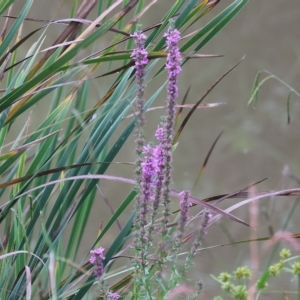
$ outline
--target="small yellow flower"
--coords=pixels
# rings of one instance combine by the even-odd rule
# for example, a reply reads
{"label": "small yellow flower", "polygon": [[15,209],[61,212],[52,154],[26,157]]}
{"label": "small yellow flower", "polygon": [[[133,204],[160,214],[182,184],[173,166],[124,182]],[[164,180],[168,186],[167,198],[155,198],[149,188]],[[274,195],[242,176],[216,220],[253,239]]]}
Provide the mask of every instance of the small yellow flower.
{"label": "small yellow flower", "polygon": [[275,264],[270,266],[269,269],[269,273],[273,276],[277,276],[280,272],[282,269],[284,265],[284,263],[281,259],[279,262]]}
{"label": "small yellow flower", "polygon": [[245,278],[250,279],[252,274],[251,270],[246,266],[241,266],[243,267],[238,267],[234,273],[234,274],[236,278],[237,279],[241,279]]}
{"label": "small yellow flower", "polygon": [[290,257],[291,255],[291,253],[289,249],[285,249],[285,248],[281,250],[280,254],[279,254],[282,259],[286,259]]}
{"label": "small yellow flower", "polygon": [[228,282],[231,277],[231,276],[230,274],[226,272],[222,272],[218,277],[219,280],[223,283]]}
{"label": "small yellow flower", "polygon": [[233,290],[235,289],[233,288],[235,288],[233,284],[229,282],[224,282],[226,283],[222,284],[221,288],[225,291],[229,292]]}
{"label": "small yellow flower", "polygon": [[298,275],[296,276],[300,276],[300,262],[297,262],[292,265],[292,270],[293,274]]}
{"label": "small yellow flower", "polygon": [[269,267],[269,273],[273,276],[277,276],[279,274],[280,270],[276,265],[273,265]]}
{"label": "small yellow flower", "polygon": [[248,292],[245,285],[238,285],[240,286],[236,286],[233,292],[233,297],[236,299],[242,300],[246,300],[248,296]]}

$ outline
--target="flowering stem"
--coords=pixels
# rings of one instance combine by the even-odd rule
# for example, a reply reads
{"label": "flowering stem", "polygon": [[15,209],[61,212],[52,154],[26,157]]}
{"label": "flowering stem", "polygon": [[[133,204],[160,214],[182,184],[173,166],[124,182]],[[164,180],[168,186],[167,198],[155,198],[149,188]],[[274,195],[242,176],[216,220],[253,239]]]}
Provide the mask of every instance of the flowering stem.
{"label": "flowering stem", "polygon": [[162,270],[162,266],[164,259],[164,252],[163,248],[167,237],[170,211],[170,204],[171,200],[170,195],[170,187],[172,180],[172,143],[173,139],[176,109],[176,99],[178,96],[178,88],[177,84],[178,80],[178,76],[181,70],[180,64],[182,60],[178,45],[180,38],[180,33],[172,24],[168,30],[164,35],[166,37],[167,49],[168,51],[166,68],[168,73],[167,98],[167,107],[166,116],[164,117],[162,127],[164,136],[161,140],[161,146],[163,150],[164,168],[164,176],[162,197],[163,201],[164,209],[162,224],[162,238],[160,250],[160,255],[158,267],[160,275]]}
{"label": "flowering stem", "polygon": [[148,243],[147,248],[148,250],[150,246],[153,239],[152,234],[154,230],[154,225],[156,217],[158,213],[159,203],[160,205],[161,200],[163,187],[164,177],[164,171],[165,167],[164,160],[164,150],[162,146],[165,136],[163,128],[160,126],[158,126],[155,135],[159,143],[158,144],[153,150],[153,154],[156,162],[156,175],[154,191],[153,207],[152,214],[150,219],[150,223],[148,231]]}
{"label": "flowering stem", "polygon": [[300,275],[298,275],[298,300],[300,300]]}
{"label": "flowering stem", "polygon": [[168,72],[168,84],[167,89],[168,93],[167,102],[167,110],[166,115],[164,119],[164,129],[165,139],[162,145],[164,150],[165,168],[164,188],[163,197],[164,204],[165,208],[163,224],[163,241],[166,237],[167,233],[168,216],[169,218],[170,210],[169,205],[171,201],[170,196],[170,185],[172,181],[171,173],[172,169],[172,144],[174,132],[175,117],[176,111],[176,99],[178,96],[178,85],[177,87],[178,76],[181,70],[180,64],[182,60],[179,50],[178,43],[180,39],[180,32],[176,29],[170,27],[168,31],[164,35],[166,38],[167,48],[169,51],[167,58],[166,68]]}
{"label": "flowering stem", "polygon": [[145,123],[144,108],[145,103],[144,96],[144,88],[145,66],[148,62],[148,55],[146,50],[144,47],[144,41],[146,40],[146,36],[139,29],[131,36],[135,38],[135,43],[136,47],[133,51],[131,56],[135,63],[135,75],[137,84],[136,105],[137,110],[136,115],[136,126],[137,124],[136,135],[137,135],[135,152],[137,154],[135,175],[136,177],[136,187],[138,191],[135,201],[136,218],[135,221],[135,241],[134,245],[135,253],[135,278],[133,295],[134,299],[138,299],[138,296],[141,284],[140,272],[141,268],[140,256],[143,242],[140,236],[140,232],[143,226],[143,221],[140,216],[143,216],[142,199],[141,189],[142,181],[143,148],[145,143],[143,127]]}
{"label": "flowering stem", "polygon": [[176,250],[176,254],[174,259],[172,276],[171,277],[171,284],[173,288],[177,285],[181,278],[181,274],[176,270],[176,265],[178,257],[182,244],[182,239],[184,235],[185,227],[188,220],[188,214],[191,204],[189,200],[190,195],[189,191],[183,191],[180,195],[180,212],[177,230],[177,236],[175,237],[174,246],[174,250]]}

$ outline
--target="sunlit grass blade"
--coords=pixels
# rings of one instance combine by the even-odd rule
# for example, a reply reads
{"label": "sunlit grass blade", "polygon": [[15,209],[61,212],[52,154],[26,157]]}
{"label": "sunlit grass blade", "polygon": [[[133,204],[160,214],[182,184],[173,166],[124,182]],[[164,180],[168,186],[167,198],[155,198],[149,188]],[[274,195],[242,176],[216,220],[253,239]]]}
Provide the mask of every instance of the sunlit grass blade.
{"label": "sunlit grass blade", "polygon": [[35,145],[39,143],[53,135],[58,133],[58,131],[56,131],[37,140],[27,144],[23,145],[8,152],[4,154],[0,155],[0,161],[7,160],[7,159],[12,157],[25,151],[34,145]]}
{"label": "sunlit grass blade", "polygon": [[[190,15],[186,17],[182,23],[181,21],[181,26],[183,27],[185,25],[192,19],[207,5],[208,1],[209,0],[204,0],[197,5],[194,8],[189,14]],[[197,19],[193,20],[185,30],[194,24],[198,19],[202,17],[202,13]]]}
{"label": "sunlit grass blade", "polygon": [[255,103],[254,104],[256,107],[258,99],[257,96],[258,98],[258,92],[262,85],[267,81],[272,78],[274,78],[274,76],[272,75],[269,76],[260,81],[259,84],[255,84],[255,89],[253,86],[253,89],[250,100],[248,101],[248,105],[251,105],[254,99],[256,99]]}
{"label": "sunlit grass blade", "polygon": [[[84,49],[94,42],[98,38],[106,33],[109,28],[118,20],[124,16],[124,14],[120,13],[113,18],[108,21],[102,26],[73,47],[68,49],[68,51],[61,56],[49,67],[42,71],[37,75],[33,78],[20,87],[10,93],[1,99],[0,106],[0,111],[2,111],[8,106],[12,104],[18,100],[22,96],[32,88],[50,76],[56,71],[63,65],[67,63],[77,54],[80,49]],[[102,19],[98,18],[99,22]]]}
{"label": "sunlit grass blade", "polygon": [[56,80],[52,82],[53,83],[46,87],[48,88],[42,88],[36,92],[36,94],[31,97],[27,100],[23,102],[22,100],[16,103],[9,112],[5,121],[5,125],[11,122],[27,110],[38,102],[42,100],[49,94],[56,89],[62,84],[65,83],[78,73],[81,69],[82,68],[77,68],[72,70],[72,71],[65,74]]}
{"label": "sunlit grass blade", "polygon": [[225,26],[243,7],[247,4],[248,0],[235,0],[235,2],[230,5],[226,8],[218,15],[212,20],[202,28],[190,39],[181,47],[180,52],[184,52],[197,42],[202,38],[201,42],[193,49],[194,54],[195,53],[200,50],[203,46]]}
{"label": "sunlit grass blade", "polygon": [[[160,26],[156,27],[156,28],[149,36],[145,42],[146,47],[165,29],[168,24],[170,19],[177,13],[184,4],[185,1],[181,0],[176,0],[176,1],[172,7],[170,9],[167,14],[163,17],[163,21]],[[164,43],[164,39],[161,39],[153,50],[153,51],[157,51],[161,49],[162,49]]]}
{"label": "sunlit grass blade", "polygon": [[[9,50],[0,60],[0,64],[1,66],[3,62],[9,54],[13,53],[16,50],[25,42],[33,35],[37,32],[43,28],[44,27],[41,27],[31,32],[21,39],[10,49]],[[25,60],[29,59],[32,56],[26,56],[28,57],[24,58],[20,61],[6,68],[4,71],[5,72],[9,71],[12,68],[16,66]]]}

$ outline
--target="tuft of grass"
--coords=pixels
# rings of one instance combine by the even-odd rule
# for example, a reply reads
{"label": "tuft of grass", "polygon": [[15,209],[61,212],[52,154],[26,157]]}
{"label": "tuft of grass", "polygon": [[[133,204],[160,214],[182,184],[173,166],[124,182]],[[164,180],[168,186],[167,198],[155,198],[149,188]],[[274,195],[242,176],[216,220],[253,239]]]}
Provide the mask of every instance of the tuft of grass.
{"label": "tuft of grass", "polygon": [[[156,1],[120,0],[107,2],[92,0],[81,2],[74,0],[70,14],[63,20],[42,20],[27,17],[33,4],[33,0],[27,0],[17,16],[11,16],[11,7],[17,0],[0,1],[0,14],[13,20],[11,27],[6,22],[1,34],[0,47],[0,76],[1,86],[0,115],[0,172],[2,179],[0,194],[4,200],[1,206],[0,219],[2,234],[1,242],[0,299],[102,299],[117,292],[121,299],[132,296],[134,269],[126,264],[120,271],[114,265],[119,258],[133,259],[131,248],[135,233],[133,224],[137,213],[131,212],[130,216],[106,249],[103,267],[105,271],[101,280],[95,276],[89,250],[83,254],[78,249],[93,249],[101,246],[104,240],[109,238],[109,232],[124,212],[128,212],[138,192],[133,179],[106,174],[112,164],[131,165],[131,162],[117,162],[116,157],[124,147],[133,147],[127,142],[136,127],[134,104],[137,87],[134,78],[134,62],[131,58],[133,47],[131,35],[136,29],[137,23]],[[174,236],[179,221],[177,211],[170,214],[171,221],[166,228],[168,235],[160,250],[160,257],[167,268],[170,262],[174,265],[172,281],[174,286],[166,284],[166,279],[157,283],[154,269],[156,252],[147,255],[147,269],[149,278],[148,297],[153,292],[160,299],[166,298],[169,292],[184,293],[188,291],[190,299],[196,299],[202,288],[202,283],[198,282],[192,290],[180,283],[175,257],[186,257],[186,267],[193,263],[192,257],[199,251],[200,240],[205,234],[205,229],[222,217],[249,226],[246,222],[232,215],[231,211],[247,203],[264,197],[286,195],[292,197],[299,194],[299,189],[260,193],[226,209],[221,209],[214,202],[236,197],[246,198],[249,187],[230,194],[214,196],[203,200],[190,196],[188,200],[200,210],[196,214],[204,219],[202,225],[185,232],[180,242],[184,246],[194,238],[194,249],[192,253],[172,248],[169,238]],[[172,20],[179,31],[184,32],[215,7],[219,1],[179,0],[171,4],[164,17],[143,30],[149,34],[145,44],[149,54],[145,77],[146,86],[160,75],[161,81],[160,87],[146,101],[144,110],[152,110],[166,84],[164,66],[167,55],[164,33]],[[195,31],[182,37],[183,42],[180,46],[183,68],[190,59],[202,59],[198,52],[235,17],[249,0],[235,0],[220,13]],[[89,245],[83,245],[83,237],[93,209],[100,183],[107,181],[115,183],[124,182],[132,186],[131,190],[122,196],[123,200],[99,231],[98,236],[92,237]],[[188,120],[199,106],[216,84],[196,103],[185,107],[191,110],[177,131],[171,150],[175,152],[180,134]],[[44,47],[48,29],[62,23],[67,26],[55,41],[50,41],[51,47]],[[91,84],[96,81],[101,87],[101,96],[91,108],[89,99]],[[37,114],[39,104],[43,104],[43,118],[38,125],[32,125],[32,112]],[[24,36],[23,31],[26,22],[43,23],[41,27]],[[13,143],[9,143],[10,133],[17,123],[24,125]],[[262,84],[257,77],[253,93],[255,97]],[[98,50],[98,41],[110,39],[102,49]],[[170,194],[178,198],[182,195],[176,189],[171,189]],[[160,230],[159,224],[153,229],[154,241]],[[95,20],[88,19],[92,9],[97,12]],[[202,167],[202,173],[213,149],[213,145]],[[298,265],[294,264],[291,271],[298,274]],[[152,223],[161,224],[161,214]],[[237,292],[244,293],[244,287],[240,285]],[[35,41],[32,45],[26,46],[34,36]],[[194,218],[189,218],[188,223],[194,222]],[[210,104],[211,108],[221,104]],[[104,285],[98,284],[103,279]],[[196,234],[200,230],[201,236]]]}

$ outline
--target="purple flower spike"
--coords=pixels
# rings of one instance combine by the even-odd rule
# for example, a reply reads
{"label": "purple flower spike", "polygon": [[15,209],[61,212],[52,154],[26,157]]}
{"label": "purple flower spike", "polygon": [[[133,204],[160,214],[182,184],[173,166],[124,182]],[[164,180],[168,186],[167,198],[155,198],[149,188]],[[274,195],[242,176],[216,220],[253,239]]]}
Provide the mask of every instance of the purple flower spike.
{"label": "purple flower spike", "polygon": [[148,239],[147,250],[148,250],[153,240],[153,236],[152,234],[155,228],[154,224],[158,213],[159,204],[160,204],[162,196],[164,178],[165,162],[164,149],[162,145],[165,139],[164,130],[162,126],[158,126],[155,135],[159,143],[158,145],[154,147],[153,152],[153,156],[155,160],[156,175],[155,182],[153,182],[153,193],[152,200],[153,198],[152,207],[152,211],[148,233]]}
{"label": "purple flower spike", "polygon": [[143,126],[145,122],[144,111],[144,103],[145,105],[144,96],[144,81],[145,71],[144,67],[148,62],[148,53],[144,47],[144,43],[146,39],[146,35],[139,31],[137,31],[130,36],[135,38],[135,42],[136,48],[132,52],[131,57],[135,62],[135,73],[137,84],[137,99],[136,103],[137,107],[137,123],[138,127]]}
{"label": "purple flower spike", "polygon": [[149,247],[149,240],[145,228],[147,224],[147,214],[149,210],[149,201],[152,200],[153,195],[153,191],[154,177],[157,171],[156,161],[153,155],[153,148],[149,145],[144,147],[143,156],[144,154],[144,160],[141,165],[142,169],[141,186],[141,201],[140,216],[139,216],[141,228],[139,233],[141,244],[141,251],[140,255],[142,259],[142,263],[143,265],[147,251]]}
{"label": "purple flower spike", "polygon": [[[144,206],[144,210],[145,216],[148,211],[148,201],[151,199],[152,195],[152,191],[154,179],[154,176],[157,172],[157,166],[155,158],[153,154],[154,150],[151,146],[148,145],[144,147],[143,156],[144,154],[144,160],[141,164],[142,169],[141,188],[142,205]],[[145,217],[144,219],[143,225],[146,225],[147,221],[146,223]]]}
{"label": "purple flower spike", "polygon": [[177,237],[176,246],[179,248],[181,245],[181,241],[184,234],[184,230],[188,219],[188,213],[191,206],[191,204],[189,200],[190,193],[187,191],[182,191],[184,192],[180,193],[180,218],[178,224],[178,233]]}
{"label": "purple flower spike", "polygon": [[112,292],[108,292],[108,296],[107,300],[115,300],[119,299],[120,295],[117,293]]}
{"label": "purple flower spike", "polygon": [[180,32],[176,29],[171,27],[164,35],[166,38],[167,48],[168,52],[166,68],[168,72],[168,83],[167,90],[168,94],[167,101],[167,111],[163,125],[163,130],[160,129],[157,133],[157,136],[160,142],[164,152],[164,160],[165,168],[164,183],[163,200],[165,208],[164,214],[162,235],[164,240],[167,234],[167,224],[169,221],[168,217],[170,213],[170,187],[172,180],[171,172],[172,168],[172,143],[173,139],[176,109],[176,99],[178,96],[178,85],[177,87],[178,75],[181,70],[180,65],[182,61],[178,45],[180,38]]}
{"label": "purple flower spike", "polygon": [[170,28],[164,35],[164,37],[166,37],[167,48],[169,51],[167,59],[166,69],[168,70],[169,78],[168,87],[168,91],[169,101],[174,101],[178,96],[177,78],[181,70],[180,63],[181,65],[182,60],[178,46],[178,43],[180,39],[180,32],[176,29],[174,29]]}
{"label": "purple flower spike", "polygon": [[134,226],[135,226],[135,263],[136,271],[141,268],[140,261],[140,250],[142,246],[143,242],[140,236],[140,232],[142,227],[143,220],[140,219],[143,214],[143,210],[142,187],[142,179],[143,173],[142,164],[144,160],[143,153],[145,143],[143,127],[145,123],[144,108],[145,103],[144,96],[144,88],[145,66],[148,62],[148,53],[144,47],[144,43],[146,36],[138,29],[131,37],[135,38],[135,48],[132,52],[131,57],[135,62],[135,75],[137,84],[136,105],[137,109],[136,116],[136,122],[137,126],[135,132],[137,137],[135,141],[136,145],[135,151],[137,156],[136,162],[135,163],[136,167],[135,171],[136,183],[136,189],[139,191],[135,199],[135,209],[137,214],[135,220]]}
{"label": "purple flower spike", "polygon": [[99,278],[98,279],[103,275],[104,271],[103,261],[105,258],[104,253],[105,249],[102,247],[99,248],[94,250],[89,251],[92,255],[89,260],[89,262],[95,266],[94,273],[95,277]]}

